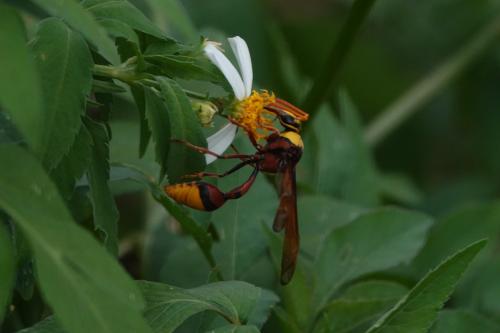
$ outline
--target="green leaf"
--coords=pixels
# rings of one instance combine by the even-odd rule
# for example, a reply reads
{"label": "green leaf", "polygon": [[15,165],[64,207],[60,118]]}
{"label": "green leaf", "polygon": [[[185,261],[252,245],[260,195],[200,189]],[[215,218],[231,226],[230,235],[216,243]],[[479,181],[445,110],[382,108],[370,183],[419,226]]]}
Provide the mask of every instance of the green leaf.
{"label": "green leaf", "polygon": [[227,82],[220,71],[206,56],[203,50],[203,42],[198,42],[192,45],[186,45],[169,41],[159,41],[148,45],[144,55],[145,60],[156,67],[159,72],[166,76],[180,78],[186,80],[194,80],[209,81],[221,85],[224,89],[228,86]]}
{"label": "green leaf", "polygon": [[120,61],[116,48],[112,39],[108,37],[104,30],[96,21],[92,14],[90,14],[77,0],[31,0],[36,4],[53,16],[59,17],[63,19],[73,28],[81,33],[89,41],[94,45],[102,56],[111,63],[117,65]]}
{"label": "green leaf", "polygon": [[[276,192],[272,186],[265,180],[264,175],[258,175],[252,187],[244,197],[226,202],[225,205],[212,213],[212,219],[220,237],[219,241],[214,246],[214,252],[225,279],[243,279],[251,273],[255,264],[267,251],[267,238],[261,224],[271,225],[278,202]],[[228,191],[245,182],[252,172],[252,168],[246,167],[231,175],[218,180],[218,187],[223,191]],[[246,136],[241,136],[234,142],[241,152],[252,149]],[[227,170],[239,162],[234,160],[222,161],[217,162],[221,172]]]}
{"label": "green leaf", "polygon": [[[343,122],[339,122],[328,107],[323,107],[312,121],[312,131],[306,132],[304,136],[305,146],[303,159],[308,160],[313,159],[313,163],[298,164],[298,173],[309,176],[305,179],[298,179],[311,186],[316,193],[328,195],[354,203],[372,206],[378,202],[378,181],[376,172],[370,155],[364,144],[357,128],[355,109],[346,101],[341,113]],[[308,146],[317,147],[317,151],[308,151]],[[306,167],[310,170],[301,170]]]}
{"label": "green leaf", "polygon": [[84,0],[81,5],[94,16],[99,19],[112,19],[120,21],[133,28],[134,29],[156,37],[162,39],[166,39],[166,38],[162,31],[155,26],[142,12],[126,0]]}
{"label": "green leaf", "polygon": [[0,143],[22,143],[23,139],[17,129],[12,122],[9,115],[5,112],[0,112]]}
{"label": "green leaf", "polygon": [[[316,258],[318,249],[324,241],[325,238],[336,228],[340,227],[349,223],[367,210],[366,209],[349,203],[333,199],[330,197],[322,195],[305,195],[298,198],[298,213],[300,226],[301,246],[301,251],[309,254]],[[305,223],[300,223],[304,221],[308,221]]]}
{"label": "green leaf", "polygon": [[[477,239],[485,238],[496,239],[500,229],[500,202],[495,201],[490,203],[469,204],[454,211],[440,218],[430,231],[428,241],[414,261],[412,266],[419,277],[424,275],[426,268],[434,266],[446,258],[446,254],[455,252],[466,245]],[[500,273],[500,265],[497,255],[498,242],[490,242],[467,272],[456,289],[454,296],[454,304],[466,307],[474,307],[484,312],[494,314],[500,312],[500,305],[497,300],[500,296],[500,288],[498,282],[498,277]]]}
{"label": "green leaf", "polygon": [[89,182],[91,199],[93,208],[94,224],[95,228],[100,232],[100,235],[107,249],[114,255],[118,255],[118,226],[117,226],[119,215],[113,195],[108,185],[109,175],[109,146],[108,148],[109,138],[106,129],[104,126],[87,118],[85,121],[85,125],[89,132],[92,138],[92,147],[90,164],[87,175]]}
{"label": "green leaf", "polygon": [[17,269],[15,290],[20,295],[23,300],[30,300],[32,299],[35,287],[35,274],[34,269],[33,254],[27,239],[20,228],[11,221],[11,225],[14,227],[12,235],[15,246],[15,258]]}
{"label": "green leaf", "polygon": [[[142,281],[139,285],[146,300],[147,306],[145,314],[147,319],[154,331],[163,333],[172,332],[188,318],[203,311],[213,311],[234,325],[249,324],[254,324],[251,319],[255,311],[269,315],[271,307],[278,301],[277,297],[270,292],[247,283],[236,281],[218,282],[191,289],[182,289],[164,284]],[[262,304],[260,301],[263,297],[267,299],[273,299]]]}
{"label": "green leaf", "polygon": [[[217,84],[221,82],[222,78],[220,72],[208,59],[203,53],[201,53],[190,55],[168,54],[160,51],[160,54],[146,54],[144,57],[146,61],[156,66],[161,73],[166,76],[187,80],[209,81]],[[147,53],[151,53],[150,48]]]}
{"label": "green leaf", "polygon": [[222,327],[212,330],[207,331],[207,333],[258,333],[260,332],[258,328],[254,326],[240,325],[229,325]]}
{"label": "green leaf", "polygon": [[[168,115],[170,122],[170,131],[172,139],[184,140],[196,146],[206,147],[206,140],[202,132],[200,124],[196,116],[186,95],[182,89],[175,81],[165,78],[157,78],[160,84],[162,96],[167,107]],[[171,183],[183,181],[181,176],[203,170],[206,164],[204,155],[186,147],[185,145],[173,142],[170,146],[167,160],[166,169],[169,180]]]}
{"label": "green leaf", "polygon": [[451,332],[456,333],[468,333],[472,332],[489,333],[496,333],[500,332],[500,326],[496,323],[476,313],[465,310],[444,310],[439,313],[437,321],[430,332],[433,333],[447,333]]}
{"label": "green leaf", "polygon": [[[146,112],[145,91],[142,86],[131,86],[131,92],[133,97],[136,104],[139,115],[140,124],[139,145],[139,156],[143,157],[147,149],[151,135],[151,133],[146,117]],[[167,129],[170,131],[170,128]]]}
{"label": "green leaf", "polygon": [[12,289],[14,285],[15,271],[15,258],[12,241],[7,223],[0,218],[0,293],[0,323],[2,323],[4,315],[7,311],[7,307],[10,302]]}
{"label": "green leaf", "polygon": [[50,316],[30,327],[19,331],[16,333],[65,333],[65,331],[58,325],[53,316]]}
{"label": "green leaf", "polygon": [[36,152],[41,153],[41,140],[43,133],[44,113],[43,115],[41,93],[39,85],[40,82],[34,62],[26,47],[25,30],[22,22],[16,11],[7,5],[0,3],[0,54],[3,54],[0,58],[0,109],[9,112],[3,116],[9,121],[12,120],[26,141],[32,148]]}
{"label": "green leaf", "polygon": [[[124,39],[133,43],[138,46],[140,45],[139,38],[134,30],[127,24],[122,21],[116,19],[103,17],[96,19],[98,23],[105,28],[109,35],[110,35],[115,39],[120,38],[124,38]],[[125,60],[123,57],[123,55],[121,60]]]}
{"label": "green leaf", "polygon": [[335,292],[345,283],[366,274],[387,269],[402,263],[408,263],[418,252],[425,242],[426,233],[431,225],[431,219],[427,216],[420,213],[393,208],[383,208],[363,215],[356,219],[348,225],[335,229],[325,240],[315,264],[316,273],[314,297],[317,310],[321,309]]}
{"label": "green leaf", "polygon": [[57,166],[51,171],[50,175],[54,182],[57,186],[61,194],[65,199],[69,199],[73,193],[76,181],[82,177],[90,163],[91,159],[91,149],[92,139],[88,131],[85,126],[80,126],[80,130],[76,137],[70,150],[63,158]]}
{"label": "green leaf", "polygon": [[366,333],[401,332],[401,327],[404,327],[404,333],[424,333],[428,331],[435,319],[439,311],[452,293],[455,286],[471,262],[478,253],[486,244],[486,240],[482,240],[472,244],[456,253],[430,272],[403,298],[389,311],[370,328]]}
{"label": "green leaf", "polygon": [[79,131],[81,124],[81,117],[85,112],[85,101],[90,92],[92,81],[91,71],[93,62],[86,43],[79,33],[73,31],[58,18],[50,18],[40,22],[33,42],[31,46],[43,84],[43,92],[45,104],[45,117],[43,143],[44,147],[44,163],[48,169],[52,169],[59,163],[63,156],[68,153]]}
{"label": "green leaf", "polygon": [[124,119],[122,120],[115,120],[110,123],[111,130],[113,134],[113,140],[110,141],[110,161],[113,163],[122,163],[133,166],[145,173],[149,175],[157,175],[160,170],[159,166],[155,161],[155,156],[153,149],[146,149],[145,153],[141,159],[137,153],[137,148],[139,145],[140,138],[139,133],[139,122],[133,119]]}
{"label": "green leaf", "polygon": [[175,0],[147,0],[152,10],[153,20],[159,27],[167,27],[176,34],[180,35],[182,41],[183,40],[195,41],[200,38],[197,30],[182,4],[181,1]]}
{"label": "green leaf", "polygon": [[[488,237],[494,237],[500,230],[500,202],[492,202],[494,203],[471,204],[461,208],[438,220],[430,230],[427,242],[422,250],[413,262],[418,274],[423,275],[429,267],[435,266],[445,259],[447,254],[455,252],[474,241],[475,240]],[[492,250],[493,244],[487,247],[489,251]]]}
{"label": "green leaf", "polygon": [[[165,174],[167,166],[171,134],[170,135],[171,128],[166,103],[152,90],[148,88],[144,88],[144,92],[146,125],[149,124],[151,129],[151,134],[155,143],[155,150],[156,160],[161,167],[160,176],[162,179]],[[142,129],[142,123],[141,126],[141,139],[143,134],[147,134]],[[140,141],[142,143],[146,138]]]}
{"label": "green leaf", "polygon": [[125,178],[136,181],[142,184],[150,191],[153,198],[167,210],[170,215],[178,221],[181,226],[183,231],[193,237],[211,267],[215,270],[216,262],[211,252],[212,244],[212,239],[209,233],[188,214],[186,213],[185,209],[174,203],[167,197],[161,188],[157,185],[153,179],[142,172],[129,166],[122,166],[124,177]]}
{"label": "green leaf", "polygon": [[399,284],[393,282],[383,281],[368,281],[356,284],[350,287],[340,298],[333,301],[327,305],[314,329],[314,332],[321,333],[333,332],[340,333],[349,333],[362,332],[368,328],[375,320],[392,307],[400,298],[406,294],[408,290]]}
{"label": "green leaf", "polygon": [[[19,147],[10,145],[0,145],[0,155],[3,161],[0,165],[0,205],[14,220],[21,228],[31,244],[34,254],[39,286],[47,303],[53,310],[58,321],[64,329],[71,333],[106,332],[112,333],[121,332],[150,332],[141,314],[144,304],[138,288],[117,263],[98,243],[91,235],[74,223],[54,185],[50,180],[37,160]],[[113,281],[111,287],[102,281]],[[25,209],[28,201],[31,209]]]}
{"label": "green leaf", "polygon": [[391,200],[395,200],[398,202],[405,204],[409,204],[414,206],[420,203],[423,197],[423,194],[421,190],[409,177],[402,174],[387,173],[379,176],[379,185],[381,194]]}

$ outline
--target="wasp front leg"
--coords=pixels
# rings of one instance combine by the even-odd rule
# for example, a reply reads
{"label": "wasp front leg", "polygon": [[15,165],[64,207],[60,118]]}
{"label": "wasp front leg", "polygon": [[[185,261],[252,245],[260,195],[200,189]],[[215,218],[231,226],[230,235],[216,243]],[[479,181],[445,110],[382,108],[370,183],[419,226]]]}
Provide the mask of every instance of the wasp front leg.
{"label": "wasp front leg", "polygon": [[194,145],[184,140],[174,139],[170,140],[176,143],[180,143],[191,149],[196,151],[202,154],[206,154],[214,156],[220,159],[243,159],[248,158],[253,156],[254,155],[244,154],[223,154],[225,155],[218,154],[206,148]]}
{"label": "wasp front leg", "polygon": [[252,158],[243,161],[239,163],[228,171],[222,173],[206,172],[200,172],[187,175],[183,176],[183,178],[202,178],[206,177],[221,178],[233,173],[238,170],[247,165],[253,164],[262,159],[258,156],[252,156]]}

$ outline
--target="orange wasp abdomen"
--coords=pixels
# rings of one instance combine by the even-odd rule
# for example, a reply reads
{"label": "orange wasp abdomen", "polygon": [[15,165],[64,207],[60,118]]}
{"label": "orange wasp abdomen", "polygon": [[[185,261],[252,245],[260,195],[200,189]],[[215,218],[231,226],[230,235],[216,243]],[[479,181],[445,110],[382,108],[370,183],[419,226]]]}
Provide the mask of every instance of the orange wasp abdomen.
{"label": "orange wasp abdomen", "polygon": [[205,182],[191,182],[189,183],[183,183],[165,186],[165,191],[167,195],[179,203],[198,210],[207,211],[212,211],[222,206],[226,200],[225,200],[223,192],[213,185]]}

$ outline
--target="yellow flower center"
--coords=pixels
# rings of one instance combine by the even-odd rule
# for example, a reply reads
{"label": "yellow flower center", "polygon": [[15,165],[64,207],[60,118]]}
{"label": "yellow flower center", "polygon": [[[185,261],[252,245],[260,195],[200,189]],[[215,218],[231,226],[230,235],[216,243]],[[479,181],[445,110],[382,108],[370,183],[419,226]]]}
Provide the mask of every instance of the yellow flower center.
{"label": "yellow flower center", "polygon": [[274,114],[266,110],[265,107],[270,104],[275,103],[276,99],[275,95],[264,90],[259,92],[254,90],[250,96],[241,101],[237,102],[230,117],[231,121],[244,129],[257,140],[267,137],[270,131],[278,131],[273,125]]}

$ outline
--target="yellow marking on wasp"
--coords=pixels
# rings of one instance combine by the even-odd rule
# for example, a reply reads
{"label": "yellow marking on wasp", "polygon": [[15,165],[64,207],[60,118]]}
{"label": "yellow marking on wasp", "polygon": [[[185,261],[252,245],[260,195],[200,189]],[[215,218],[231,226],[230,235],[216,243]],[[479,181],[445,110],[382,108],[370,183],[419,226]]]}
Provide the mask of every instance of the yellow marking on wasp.
{"label": "yellow marking on wasp", "polygon": [[300,135],[298,133],[291,131],[281,132],[280,136],[286,138],[293,144],[303,149],[304,147],[303,142]]}
{"label": "yellow marking on wasp", "polygon": [[199,189],[196,183],[182,183],[180,184],[169,185],[165,187],[165,191],[167,195],[179,203],[199,210],[205,210],[201,197]]}

